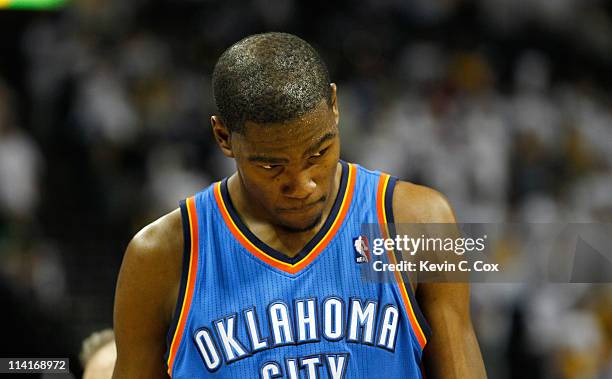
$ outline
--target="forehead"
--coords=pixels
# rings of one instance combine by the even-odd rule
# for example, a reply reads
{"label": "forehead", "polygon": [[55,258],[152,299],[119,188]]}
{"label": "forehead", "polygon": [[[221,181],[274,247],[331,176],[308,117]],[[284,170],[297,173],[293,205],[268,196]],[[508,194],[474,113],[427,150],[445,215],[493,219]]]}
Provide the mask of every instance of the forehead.
{"label": "forehead", "polygon": [[260,124],[248,121],[245,124],[244,131],[238,138],[240,141],[242,149],[248,153],[256,153],[260,154],[280,152],[301,152],[310,148],[330,133],[336,133],[336,127],[334,114],[326,103],[322,102],[319,106],[302,116],[289,122]]}

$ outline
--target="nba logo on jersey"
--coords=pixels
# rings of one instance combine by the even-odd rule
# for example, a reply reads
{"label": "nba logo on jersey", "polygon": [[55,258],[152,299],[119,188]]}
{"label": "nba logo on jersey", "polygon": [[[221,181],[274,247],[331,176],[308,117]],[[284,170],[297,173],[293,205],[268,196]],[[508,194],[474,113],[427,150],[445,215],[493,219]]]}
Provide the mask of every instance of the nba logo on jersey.
{"label": "nba logo on jersey", "polygon": [[353,245],[356,253],[355,258],[356,263],[365,263],[370,261],[370,249],[368,240],[366,236],[361,235],[353,239]]}

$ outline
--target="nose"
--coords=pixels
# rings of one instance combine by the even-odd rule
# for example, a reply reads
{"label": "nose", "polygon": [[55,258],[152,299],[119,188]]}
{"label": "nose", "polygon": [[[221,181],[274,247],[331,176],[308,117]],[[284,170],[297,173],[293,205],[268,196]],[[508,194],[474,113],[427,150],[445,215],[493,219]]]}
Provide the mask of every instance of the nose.
{"label": "nose", "polygon": [[314,192],[316,188],[316,184],[312,177],[307,170],[305,170],[292,174],[290,173],[287,178],[287,182],[283,184],[282,189],[283,194],[287,197],[294,199],[301,200],[306,199]]}

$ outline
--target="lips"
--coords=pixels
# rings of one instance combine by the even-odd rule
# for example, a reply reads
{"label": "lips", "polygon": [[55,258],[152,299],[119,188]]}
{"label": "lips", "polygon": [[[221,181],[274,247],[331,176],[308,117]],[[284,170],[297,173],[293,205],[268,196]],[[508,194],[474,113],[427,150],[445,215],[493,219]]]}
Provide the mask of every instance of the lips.
{"label": "lips", "polygon": [[325,198],[321,198],[321,199],[311,203],[304,205],[300,207],[288,208],[279,208],[277,209],[281,212],[292,213],[302,213],[310,210],[314,208],[325,201]]}

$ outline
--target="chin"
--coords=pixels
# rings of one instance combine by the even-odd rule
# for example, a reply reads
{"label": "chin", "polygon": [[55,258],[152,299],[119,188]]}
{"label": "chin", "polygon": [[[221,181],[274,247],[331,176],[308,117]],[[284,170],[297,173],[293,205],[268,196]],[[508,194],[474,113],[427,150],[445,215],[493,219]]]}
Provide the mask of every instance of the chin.
{"label": "chin", "polygon": [[279,223],[279,226],[288,231],[293,232],[305,232],[314,229],[319,223],[322,217],[322,214],[318,214],[315,218],[312,219],[307,222],[301,221],[303,222],[283,222]]}

